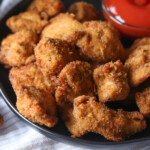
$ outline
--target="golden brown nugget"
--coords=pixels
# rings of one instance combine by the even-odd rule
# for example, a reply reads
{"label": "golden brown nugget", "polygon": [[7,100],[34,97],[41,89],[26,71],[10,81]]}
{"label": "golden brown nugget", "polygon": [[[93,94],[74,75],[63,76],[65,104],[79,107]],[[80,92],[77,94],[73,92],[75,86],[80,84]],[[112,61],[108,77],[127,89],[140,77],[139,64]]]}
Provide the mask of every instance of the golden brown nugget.
{"label": "golden brown nugget", "polygon": [[150,87],[149,87],[145,89],[141,92],[137,92],[136,95],[136,103],[141,113],[146,117],[150,117]]}
{"label": "golden brown nugget", "polygon": [[94,82],[92,78],[92,70],[90,64],[86,62],[74,61],[76,62],[71,62],[63,68],[63,69],[59,75],[58,81],[58,85],[56,90],[55,95],[56,100],[59,107],[60,112],[61,116],[64,121],[66,126],[74,138],[75,137],[79,137],[85,134],[86,132],[78,123],[73,116],[72,112],[73,110],[73,103],[74,98],[80,95],[84,94],[91,95],[93,96],[95,91],[94,90]]}
{"label": "golden brown nugget", "polygon": [[150,43],[150,37],[146,37],[142,38],[136,39],[130,49],[134,50],[135,49],[140,46],[145,45],[149,45]]}
{"label": "golden brown nugget", "polygon": [[60,107],[58,103],[58,106],[61,117],[65,124],[65,125],[70,133],[72,134],[70,135],[74,138],[78,137],[82,137],[83,135],[87,133],[87,131],[83,129],[81,125],[77,122],[73,115],[73,104],[71,103],[66,103],[62,105],[62,103]]}
{"label": "golden brown nugget", "polygon": [[30,87],[22,86],[19,88],[17,88],[16,93],[17,98],[17,102],[16,104],[17,108],[22,115],[27,118],[31,121],[37,123],[41,125],[46,125],[44,126],[52,127],[57,123],[58,119],[56,116],[57,115],[56,110],[56,106],[55,101],[53,97],[50,93],[51,92],[46,92],[35,87]]}
{"label": "golden brown nugget", "polygon": [[68,13],[62,13],[58,15],[57,16],[50,20],[50,24],[44,28],[44,30],[42,32],[42,38],[44,37],[48,37],[53,38],[65,40],[72,42],[70,38],[70,37],[74,32],[82,29],[82,24],[75,19],[74,17],[75,16]]}
{"label": "golden brown nugget", "polygon": [[2,126],[4,121],[2,116],[0,114],[0,126]]}
{"label": "golden brown nugget", "polygon": [[57,89],[55,94],[56,100],[59,104],[61,103],[68,102],[73,103],[75,97],[85,94],[90,96],[94,95],[95,89],[95,87],[92,75],[93,74],[91,65],[89,63],[85,62],[77,61],[73,61],[75,62],[71,62],[65,66],[58,76]]}
{"label": "golden brown nugget", "polygon": [[13,31],[11,32],[16,32],[21,30],[26,29],[30,30],[38,34],[41,33],[42,29],[48,24],[48,21],[44,20],[41,19],[40,15],[36,14],[38,13],[30,12],[24,12],[22,13],[21,13],[18,15],[10,17],[6,22],[7,26]]}
{"label": "golden brown nugget", "polygon": [[104,102],[113,101],[123,100],[127,98],[130,90],[130,88],[128,84],[127,73],[121,61],[119,60],[115,62],[110,62],[106,64],[102,65],[101,65],[94,70],[93,76],[96,86],[97,84],[97,89],[99,100],[100,102]]}
{"label": "golden brown nugget", "polygon": [[1,45],[0,58],[0,62],[6,65],[13,66],[19,66],[26,65],[34,61],[35,61],[34,50],[34,46],[35,48],[37,41],[38,43],[38,38],[36,34],[31,31],[26,30],[22,30],[13,34],[8,35],[7,37],[3,39]]}
{"label": "golden brown nugget", "polygon": [[100,18],[100,14],[92,4],[81,1],[82,2],[76,2],[71,5],[68,10],[69,13],[73,13],[74,14],[76,19],[81,22],[95,20],[99,20]]}
{"label": "golden brown nugget", "polygon": [[17,97],[17,102],[16,104],[19,111],[23,116],[28,118],[29,120],[40,124],[41,125],[45,125],[49,127],[53,127],[57,122],[57,117],[56,106],[55,101],[50,91],[51,86],[49,81],[46,80],[43,76],[41,72],[37,67],[35,64],[30,64],[30,65],[19,68],[12,68],[10,71],[9,78]]}
{"label": "golden brown nugget", "polygon": [[54,91],[54,89],[53,85],[51,81],[46,79],[43,75],[41,71],[37,66],[35,63],[33,63],[29,64],[29,65],[18,68],[19,67],[15,67],[10,70],[9,76],[9,80],[10,80],[12,84],[15,91],[19,84],[20,85],[21,85],[29,87],[31,86],[32,87],[37,87],[38,89],[46,91],[50,93],[52,91]]}
{"label": "golden brown nugget", "polygon": [[138,47],[134,50],[132,52],[129,56],[125,63],[125,67],[126,67],[128,72],[129,82],[131,86],[135,87],[142,83],[143,82],[149,77],[150,77],[150,44],[148,45],[143,45]]}
{"label": "golden brown nugget", "polygon": [[42,18],[47,20],[61,12],[63,12],[65,10],[64,5],[61,1],[62,0],[34,0],[30,5],[28,8],[28,11],[34,12],[39,14],[41,17]]}
{"label": "golden brown nugget", "polygon": [[56,39],[47,38],[43,38],[38,44],[35,49],[35,54],[37,62],[38,67],[42,70],[43,75],[49,79],[53,76],[58,75],[61,70],[62,70],[65,65],[71,61],[75,60],[78,58],[76,49],[70,45],[67,41]]}
{"label": "golden brown nugget", "polygon": [[73,114],[76,119],[78,122],[82,127],[90,132],[94,132],[103,135],[106,139],[116,141],[120,141],[125,139],[132,135],[145,129],[146,127],[146,122],[142,114],[136,111],[134,112],[130,112],[124,111],[120,109],[117,111],[110,109],[102,103],[101,102],[97,102],[95,97],[91,97],[82,95],[84,96],[77,97],[74,101],[74,107]]}
{"label": "golden brown nugget", "polygon": [[83,31],[85,34],[78,39],[76,44],[80,49],[81,47],[82,52],[85,54],[92,60],[99,63],[104,63],[115,60],[119,59],[123,59],[124,51],[123,47],[118,37],[117,32],[108,22],[98,21],[90,21],[88,22],[84,22],[83,25]]}
{"label": "golden brown nugget", "polygon": [[142,38],[136,39],[130,48],[126,50],[126,53],[127,57],[126,58],[130,57],[129,56],[133,51],[134,50],[138,47],[144,45],[149,45],[150,43],[150,37],[146,37]]}

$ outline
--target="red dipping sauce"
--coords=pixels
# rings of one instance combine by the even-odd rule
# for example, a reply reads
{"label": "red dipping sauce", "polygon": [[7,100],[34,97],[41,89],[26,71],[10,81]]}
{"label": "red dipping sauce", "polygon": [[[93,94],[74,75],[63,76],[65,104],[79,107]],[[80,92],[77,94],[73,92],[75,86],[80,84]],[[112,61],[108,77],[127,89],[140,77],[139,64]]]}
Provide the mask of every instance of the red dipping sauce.
{"label": "red dipping sauce", "polygon": [[102,5],[104,17],[109,21],[124,35],[131,38],[135,38],[139,37],[150,36],[150,0],[103,0],[103,4]]}

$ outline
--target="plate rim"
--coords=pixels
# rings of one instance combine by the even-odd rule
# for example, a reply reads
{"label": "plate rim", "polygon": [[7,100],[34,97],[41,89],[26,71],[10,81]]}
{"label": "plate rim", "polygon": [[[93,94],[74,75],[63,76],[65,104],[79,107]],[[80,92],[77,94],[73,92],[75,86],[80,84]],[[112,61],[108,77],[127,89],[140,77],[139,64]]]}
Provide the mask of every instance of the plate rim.
{"label": "plate rim", "polygon": [[[28,125],[44,135],[56,141],[67,144],[72,146],[72,145],[84,148],[86,147],[94,149],[107,148],[112,148],[113,145],[113,148],[120,148],[120,146],[131,146],[134,142],[134,144],[148,141],[149,139],[150,141],[150,136],[148,137],[136,139],[127,140],[118,142],[114,142],[110,141],[111,142],[105,141],[107,142],[93,141],[88,141],[83,139],[77,138],[72,138],[69,136],[60,134],[53,131],[47,130],[49,129],[43,128],[45,127],[34,123],[30,121],[19,113],[19,112],[16,108],[12,103],[11,98],[9,98],[1,81],[0,82],[0,93],[4,101],[7,105],[17,117],[18,117],[22,120]],[[19,7],[24,5],[25,1],[20,1],[13,7],[0,19],[0,23],[8,17],[14,10],[15,9]],[[26,0],[28,1],[30,0]],[[50,135],[47,135],[48,134]]]}
{"label": "plate rim", "polygon": [[[42,134],[50,138],[60,142],[69,144],[70,145],[77,145],[77,143],[79,147],[91,147],[95,149],[100,148],[111,148],[113,146],[119,147],[124,145],[126,146],[130,144],[140,143],[141,142],[150,140],[150,137],[143,138],[137,139],[132,139],[128,141],[128,140],[117,142],[111,142],[113,141],[108,142],[92,141],[88,141],[83,139],[77,138],[73,138],[69,136],[60,134],[61,133],[55,133],[54,131],[50,131],[50,130],[43,128],[45,127],[32,122],[19,113],[19,112],[16,107],[12,104],[11,99],[7,94],[3,85],[0,80],[0,93],[4,101],[7,105],[13,112],[16,115],[22,120],[26,123],[31,127],[40,132],[40,130]],[[67,143],[68,140],[71,143]],[[46,134],[46,135],[44,134],[45,132]],[[50,135],[47,135],[48,134]]]}

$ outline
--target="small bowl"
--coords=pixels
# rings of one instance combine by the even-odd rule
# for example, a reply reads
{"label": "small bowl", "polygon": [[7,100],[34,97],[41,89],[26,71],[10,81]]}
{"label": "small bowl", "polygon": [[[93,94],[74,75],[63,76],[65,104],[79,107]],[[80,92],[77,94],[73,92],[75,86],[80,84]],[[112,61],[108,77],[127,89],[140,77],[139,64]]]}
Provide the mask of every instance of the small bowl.
{"label": "small bowl", "polygon": [[105,18],[107,20],[115,27],[119,30],[122,35],[128,38],[133,39],[142,37],[146,37],[150,36],[150,27],[139,27],[131,25],[124,23],[119,20],[118,20],[112,15],[111,15],[106,7],[105,2],[107,0],[102,0],[102,11]]}

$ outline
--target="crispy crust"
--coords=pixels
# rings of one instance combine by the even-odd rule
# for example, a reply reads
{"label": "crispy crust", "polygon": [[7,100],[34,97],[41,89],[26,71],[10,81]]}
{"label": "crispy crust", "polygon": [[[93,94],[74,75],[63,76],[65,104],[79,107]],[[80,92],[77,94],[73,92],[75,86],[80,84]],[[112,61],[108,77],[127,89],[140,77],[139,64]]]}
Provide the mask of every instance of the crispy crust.
{"label": "crispy crust", "polygon": [[56,39],[47,38],[43,38],[38,44],[35,49],[35,54],[37,62],[38,67],[42,70],[43,75],[49,79],[53,76],[57,76],[66,64],[70,62],[70,61],[77,60],[78,58],[77,52],[75,48],[70,45],[67,41]]}
{"label": "crispy crust", "polygon": [[100,14],[92,4],[84,2],[80,1],[82,2],[76,2],[71,5],[68,10],[69,13],[73,13],[74,14],[76,19],[81,22],[95,20],[99,20],[100,18]]}
{"label": "crispy crust", "polygon": [[31,31],[26,30],[22,30],[13,34],[8,35],[4,40],[3,38],[1,45],[0,58],[0,62],[6,65],[13,66],[18,66],[26,65],[30,63],[35,61],[34,50],[34,46],[35,48],[37,41],[38,43],[38,38],[36,34]]}
{"label": "crispy crust", "polygon": [[143,90],[145,91],[139,92],[137,92],[136,95],[136,103],[141,113],[146,117],[150,117],[150,87],[147,88]]}
{"label": "crispy crust", "polygon": [[44,37],[56,38],[57,39],[66,40],[70,42],[73,42],[71,41],[75,39],[71,39],[70,37],[74,32],[82,29],[82,24],[75,19],[74,16],[74,15],[67,13],[62,13],[58,15],[57,16],[50,20],[50,24],[44,28],[43,32],[42,30],[42,36],[41,34],[42,39]]}
{"label": "crispy crust", "polygon": [[18,85],[30,86],[37,87],[37,88],[48,92],[53,91],[53,85],[50,80],[47,80],[43,75],[41,71],[37,66],[35,63],[31,63],[33,64],[29,64],[29,65],[18,68],[19,67],[15,67],[11,69],[9,74],[9,78],[13,86],[13,87],[15,91],[15,87],[16,89]]}
{"label": "crispy crust", "polygon": [[64,121],[66,126],[73,136],[74,137],[79,137],[85,134],[86,132],[86,130],[85,130],[78,124],[73,116],[72,112],[73,110],[73,106],[74,98],[80,95],[85,94],[90,95],[94,95],[94,82],[92,78],[92,70],[90,64],[89,64],[86,62],[74,61],[76,62],[72,62],[65,66],[59,75],[58,84],[55,95],[57,103],[59,107],[61,116]]}
{"label": "crispy crust", "polygon": [[150,77],[150,56],[149,58],[150,52],[150,45],[144,45],[140,46],[133,50],[131,54],[130,54],[128,59],[127,59],[125,63],[125,67],[126,67],[128,72],[129,80],[131,86],[135,87],[142,83],[143,82],[149,77]]}
{"label": "crispy crust", "polygon": [[44,20],[41,19],[40,15],[36,14],[38,13],[30,12],[24,12],[22,13],[21,13],[15,16],[10,17],[6,22],[7,26],[13,31],[11,32],[16,32],[21,30],[26,29],[30,30],[38,34],[40,34],[42,30],[48,23],[48,21]]}
{"label": "crispy crust", "polygon": [[80,96],[75,99],[73,114],[76,119],[78,122],[82,127],[90,132],[95,132],[100,134],[104,136],[106,139],[116,141],[120,141],[125,139],[132,135],[145,129],[146,127],[146,122],[142,114],[138,112],[128,112],[121,110],[116,111],[108,108],[103,103],[99,102],[97,102],[95,97],[84,96]]}
{"label": "crispy crust", "polygon": [[128,84],[127,73],[121,61],[117,60],[119,61],[114,62],[110,62],[104,65],[102,65],[98,67],[95,69],[93,74],[94,80],[97,86],[98,95],[99,99],[99,101],[104,102],[111,101],[115,101],[122,100],[126,99],[129,93],[130,88]]}
{"label": "crispy crust", "polygon": [[130,48],[126,50],[126,58],[130,57],[129,56],[134,50],[140,46],[145,45],[149,45],[150,43],[150,38],[149,37],[146,37],[142,38],[136,39]]}
{"label": "crispy crust", "polygon": [[35,0],[29,5],[28,10],[29,11],[34,12],[39,14],[41,17],[42,18],[46,20],[47,20],[61,12],[63,12],[65,10],[64,5],[61,1],[62,0]]}
{"label": "crispy crust", "polygon": [[75,97],[85,94],[92,96],[94,94],[95,90],[94,82],[92,76],[92,69],[90,64],[86,62],[76,61],[72,62],[71,62],[65,66],[59,75],[58,81],[57,85],[58,83],[57,89],[55,94],[56,100],[59,104],[61,103],[68,102],[73,103]]}
{"label": "crispy crust", "polygon": [[130,49],[131,50],[133,50],[140,46],[145,45],[149,45],[150,43],[150,37],[146,37],[142,38],[136,39]]}
{"label": "crispy crust", "polygon": [[56,114],[57,116],[56,110],[56,106],[55,101],[50,91],[52,91],[53,86],[51,82],[51,81],[45,79],[43,75],[40,70],[39,70],[35,64],[31,64],[20,68],[12,68],[10,71],[9,78],[17,97],[17,108],[22,115],[26,117],[31,121],[50,127],[54,126],[57,122],[58,118],[57,120]]}
{"label": "crispy crust", "polygon": [[73,115],[73,104],[69,103],[66,103],[62,105],[62,103],[60,107],[58,103],[58,106],[61,117],[65,124],[65,125],[73,138],[80,137],[81,137],[87,133],[87,131],[83,128],[82,127],[76,120],[74,116]]}
{"label": "crispy crust", "polygon": [[30,87],[22,86],[16,89],[18,90],[14,91],[16,92],[17,100],[16,104],[17,108],[22,115],[27,118],[31,121],[37,123],[41,125],[46,125],[44,126],[52,127],[57,123],[58,119],[56,116],[57,115],[56,110],[56,106],[55,101],[53,97],[50,93],[46,92],[35,87]]}
{"label": "crispy crust", "polygon": [[122,60],[124,56],[124,50],[122,45],[118,37],[117,32],[109,23],[100,21],[90,21],[88,22],[84,22],[83,25],[82,35],[77,39],[77,43],[76,43],[79,48],[81,48],[82,52],[88,56],[91,60],[101,63],[106,63],[106,62],[115,60],[120,59]]}

